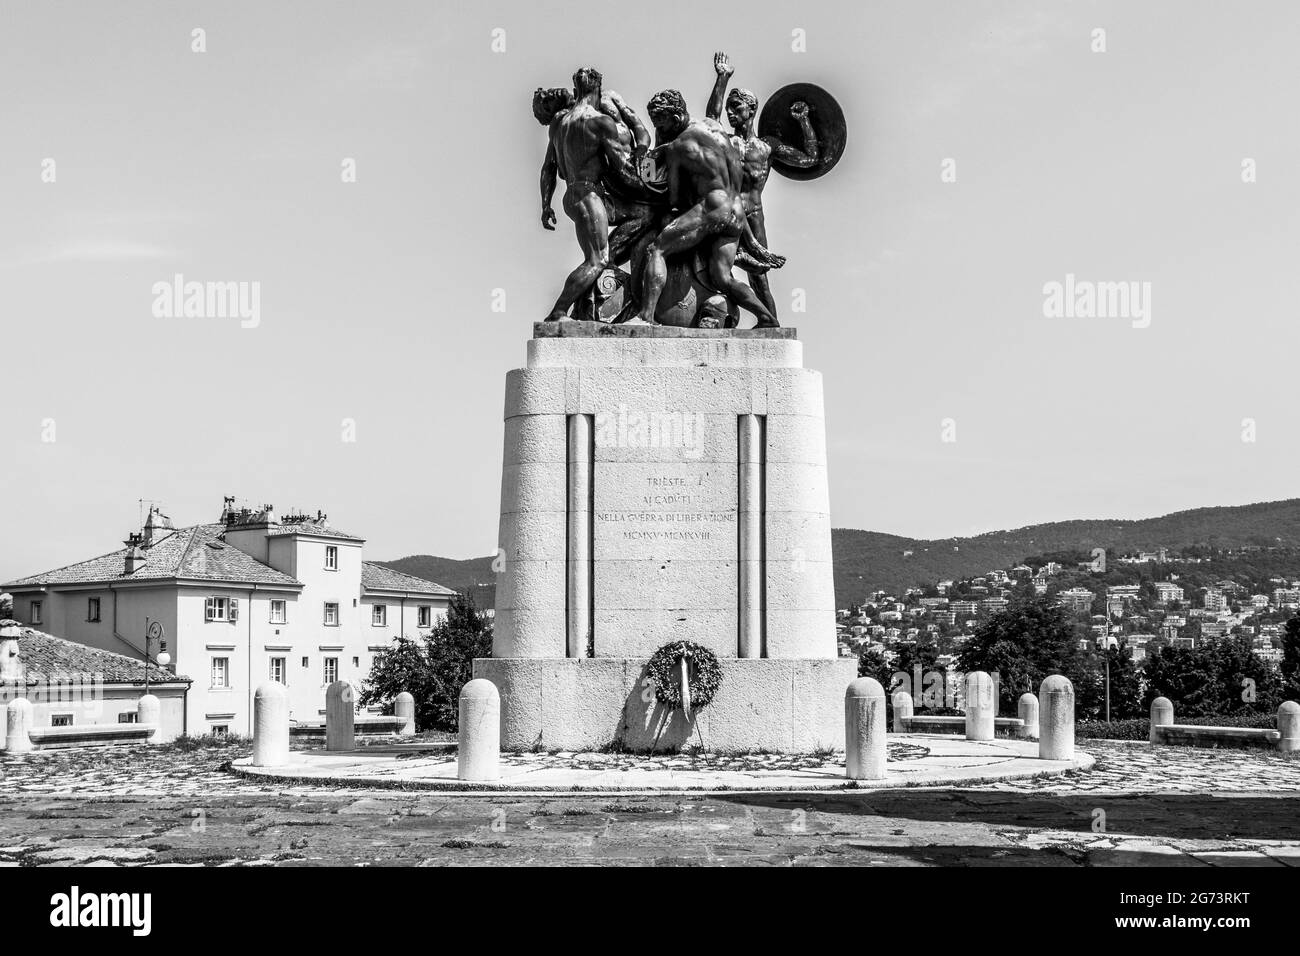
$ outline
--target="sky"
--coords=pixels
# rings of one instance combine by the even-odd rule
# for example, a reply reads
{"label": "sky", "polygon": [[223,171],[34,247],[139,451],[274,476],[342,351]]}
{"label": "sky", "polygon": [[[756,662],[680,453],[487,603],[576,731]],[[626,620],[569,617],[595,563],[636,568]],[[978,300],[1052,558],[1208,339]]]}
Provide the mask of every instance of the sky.
{"label": "sky", "polygon": [[[1300,463],[1294,276],[1300,252],[1300,89],[1293,66],[1300,24],[1288,2],[1043,3],[978,0],[713,4],[608,0],[595,7],[543,2],[6,3],[0,18],[0,277],[4,534],[0,582],[108,552],[138,526],[141,499],[156,502],[181,525],[217,519],[223,496],[328,514],[334,524],[365,537],[372,560],[421,553],[470,558],[496,550],[505,372],[524,363],[526,341],[580,255],[563,215],[555,233],[540,228],[537,177],[546,142],[529,109],[534,87],[565,85],[576,66],[594,64],[638,112],[657,89],[677,87],[702,114],[719,48],[761,100],[790,81],[816,82],[836,96],[848,122],[848,146],[837,168],[812,183],[773,178],[765,195],[770,246],[790,260],[771,280],[783,323],[798,328],[807,365],[824,373],[833,524],[922,537],[963,535],[1067,518],[1130,518],[1295,496]],[[260,283],[258,318],[159,316],[154,285],[186,281]],[[1066,277],[1150,288],[1147,318],[1045,315],[1045,287]],[[805,290],[806,312],[791,312],[794,290]]]}

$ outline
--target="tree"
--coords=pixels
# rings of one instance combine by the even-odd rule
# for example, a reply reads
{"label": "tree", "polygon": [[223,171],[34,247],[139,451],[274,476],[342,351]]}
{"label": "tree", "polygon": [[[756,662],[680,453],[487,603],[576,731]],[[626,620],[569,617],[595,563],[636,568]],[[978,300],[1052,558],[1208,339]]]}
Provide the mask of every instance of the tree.
{"label": "tree", "polygon": [[1144,716],[1148,711],[1144,708],[1142,673],[1128,645],[1110,647],[1106,650],[1081,657],[1082,668],[1077,677],[1071,677],[1076,693],[1076,713],[1081,719],[1088,718],[1105,719],[1107,667],[1109,663],[1110,701],[1110,718],[1115,719]]}
{"label": "tree", "polygon": [[439,716],[434,725],[448,729],[456,729],[458,721],[458,702],[461,689],[472,677],[472,663],[475,658],[487,658],[491,656],[492,631],[490,623],[476,608],[472,596],[458,595],[450,601],[447,617],[436,625],[427,640],[427,650],[433,677],[432,698]]}
{"label": "tree", "polygon": [[878,681],[886,692],[888,697],[892,675],[896,669],[887,660],[882,649],[868,645],[863,648],[859,656],[858,669],[858,677],[872,677]]}
{"label": "tree", "polygon": [[1283,640],[1283,658],[1281,664],[1281,670],[1285,683],[1285,694],[1288,700],[1296,700],[1300,695],[1300,613],[1286,622]]}
{"label": "tree", "polygon": [[447,614],[420,643],[402,636],[392,647],[377,654],[360,699],[362,705],[381,703],[389,706],[399,692],[410,692],[415,700],[417,725],[424,728],[457,730],[459,690],[472,678],[472,660],[491,656],[491,625],[477,609],[471,596],[458,594],[451,599]]}
{"label": "tree", "polygon": [[1144,702],[1147,708],[1156,697],[1164,696],[1174,704],[1176,716],[1227,716],[1244,712],[1265,713],[1275,710],[1279,702],[1280,681],[1276,672],[1254,653],[1249,639],[1241,637],[1199,640],[1194,648],[1176,647],[1158,647],[1145,662],[1144,671],[1148,684]]}
{"label": "tree", "polygon": [[1036,693],[1043,678],[1054,673],[1063,673],[1075,683],[1080,674],[1077,630],[1063,609],[1045,597],[1015,597],[1007,608],[979,625],[958,658],[958,668],[965,672],[984,671],[997,676],[1000,692],[999,709],[1004,704],[1011,713],[1020,695],[1027,691]]}

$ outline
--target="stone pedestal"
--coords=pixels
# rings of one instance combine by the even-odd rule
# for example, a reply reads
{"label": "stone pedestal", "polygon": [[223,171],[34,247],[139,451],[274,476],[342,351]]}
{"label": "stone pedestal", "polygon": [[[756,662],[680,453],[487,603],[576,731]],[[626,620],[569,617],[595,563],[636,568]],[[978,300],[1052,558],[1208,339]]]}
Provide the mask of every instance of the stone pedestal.
{"label": "stone pedestal", "polygon": [[[494,681],[501,694],[503,747],[648,747],[662,729],[661,747],[702,740],[709,749],[808,750],[845,744],[841,704],[845,688],[856,676],[856,661],[837,658],[821,376],[802,367],[802,349],[793,330],[706,330],[568,322],[536,325],[526,366],[507,375],[500,538],[503,557],[497,588],[493,659],[476,661],[474,675]],[[665,642],[691,640],[712,649],[723,667],[723,688],[710,706],[687,719],[657,704],[644,680],[644,662]]]}

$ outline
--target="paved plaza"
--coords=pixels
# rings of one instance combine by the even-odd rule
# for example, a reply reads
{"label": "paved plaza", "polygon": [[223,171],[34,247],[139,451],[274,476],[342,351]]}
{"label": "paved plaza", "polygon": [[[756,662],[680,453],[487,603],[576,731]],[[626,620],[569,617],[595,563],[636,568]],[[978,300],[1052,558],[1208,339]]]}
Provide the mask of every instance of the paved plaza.
{"label": "paved plaza", "polygon": [[455,751],[401,746],[366,748],[350,752],[295,752],[284,766],[258,768],[246,760],[236,761],[231,769],[238,774],[294,782],[398,789],[539,792],[595,792],[790,791],[954,785],[1022,779],[1091,767],[1095,758],[1079,752],[1073,760],[1040,760],[1037,742],[1017,740],[970,741],[961,736],[913,734],[892,738],[888,744],[889,779],[847,781],[843,754],[729,754],[713,752],[691,752],[653,757],[626,753],[515,753],[502,756],[499,781],[488,783],[459,781]]}
{"label": "paved plaza", "polygon": [[[857,791],[679,794],[469,794],[319,786],[237,777],[226,766],[249,755],[246,744],[184,749],[173,746],[69,750],[0,757],[0,865],[400,865],[523,864],[1008,865],[1121,866],[1125,865],[1252,866],[1300,865],[1300,759],[1267,752],[1162,747],[1094,741],[1080,742],[1096,765],[1050,777],[950,787]],[[511,756],[507,761],[559,761],[568,757],[544,754]],[[692,757],[653,757],[665,765]]]}

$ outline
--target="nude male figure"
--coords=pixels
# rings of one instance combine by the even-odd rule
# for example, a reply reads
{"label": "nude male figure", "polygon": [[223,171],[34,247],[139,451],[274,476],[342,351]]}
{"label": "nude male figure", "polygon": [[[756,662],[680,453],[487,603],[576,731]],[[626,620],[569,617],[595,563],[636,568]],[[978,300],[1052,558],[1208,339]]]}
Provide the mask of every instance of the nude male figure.
{"label": "nude male figure", "polygon": [[[548,122],[544,118],[547,111],[561,105],[555,95],[541,90],[534,97],[534,116],[549,125],[549,142],[541,176],[543,228],[554,229],[555,215],[551,205],[557,175],[566,180],[563,209],[573,222],[584,261],[570,273],[546,321],[568,320],[570,306],[591,289],[601,271],[632,256],[634,246],[653,222],[653,214],[643,199],[648,198],[636,167],[649,148],[649,136],[637,117],[615,93],[602,93],[602,75],[594,69],[584,68],[575,72],[573,104],[556,110]],[[616,226],[613,236],[609,233],[612,221]]]}
{"label": "nude male figure", "polygon": [[[804,140],[804,150],[795,149],[774,136],[760,137],[755,134],[754,126],[758,105],[757,97],[747,89],[733,88],[725,99],[727,117],[742,157],[743,180],[742,189],[749,226],[758,242],[766,247],[767,241],[762,196],[774,160],[795,168],[812,168],[820,162],[820,147],[809,118],[807,103],[797,102],[791,105],[791,114],[799,124]],[[734,72],[725,53],[719,52],[714,55],[715,81],[706,112],[708,119],[719,120],[723,109],[725,92],[730,78]],[[776,308],[766,273],[750,272],[750,285],[774,316]]]}
{"label": "nude male figure", "polygon": [[647,246],[641,307],[633,322],[652,325],[659,298],[668,277],[665,257],[699,248],[706,265],[707,284],[713,291],[726,295],[757,317],[757,327],[777,327],[776,317],[748,286],[731,275],[739,244],[743,241],[747,250],[765,267],[778,267],[785,262],[756,243],[747,222],[742,193],[741,153],[721,125],[713,120],[692,121],[680,91],[664,90],[653,98],[646,109],[657,134],[659,163],[666,172],[668,201],[677,215]]}

